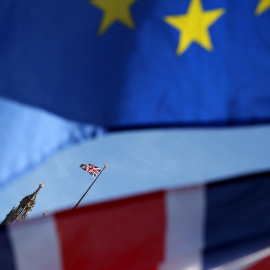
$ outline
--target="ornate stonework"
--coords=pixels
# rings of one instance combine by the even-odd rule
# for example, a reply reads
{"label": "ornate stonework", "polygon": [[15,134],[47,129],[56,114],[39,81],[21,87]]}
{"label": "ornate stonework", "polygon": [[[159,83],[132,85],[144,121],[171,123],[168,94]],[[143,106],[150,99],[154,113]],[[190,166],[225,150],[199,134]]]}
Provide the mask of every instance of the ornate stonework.
{"label": "ornate stonework", "polygon": [[40,183],[38,188],[35,192],[23,198],[20,202],[19,206],[15,207],[13,207],[11,211],[8,213],[6,217],[1,224],[2,225],[26,219],[29,212],[32,211],[33,208],[35,204],[36,198],[37,195],[40,189],[44,187],[44,183]]}

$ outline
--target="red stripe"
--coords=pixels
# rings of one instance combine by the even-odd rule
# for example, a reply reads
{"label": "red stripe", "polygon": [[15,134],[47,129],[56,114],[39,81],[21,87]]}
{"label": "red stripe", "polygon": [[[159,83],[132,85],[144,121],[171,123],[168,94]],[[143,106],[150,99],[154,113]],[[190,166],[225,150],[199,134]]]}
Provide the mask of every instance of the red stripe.
{"label": "red stripe", "polygon": [[265,258],[260,261],[254,265],[250,267],[249,267],[245,270],[269,270],[270,268],[270,256],[269,256]]}
{"label": "red stripe", "polygon": [[138,196],[125,199],[79,208],[75,210],[60,212],[55,215],[56,219],[60,242],[63,264],[65,270],[85,269],[98,270],[128,270],[154,269],[163,260],[164,248],[165,216],[164,192],[157,192],[146,195]]}

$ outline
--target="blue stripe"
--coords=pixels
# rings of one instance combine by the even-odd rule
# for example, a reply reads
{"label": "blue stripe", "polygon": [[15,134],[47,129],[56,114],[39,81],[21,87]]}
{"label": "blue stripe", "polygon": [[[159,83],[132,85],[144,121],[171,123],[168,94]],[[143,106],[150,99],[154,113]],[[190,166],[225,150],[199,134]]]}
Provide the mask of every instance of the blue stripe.
{"label": "blue stripe", "polygon": [[3,270],[15,270],[15,263],[13,254],[11,244],[7,231],[6,227],[2,226],[0,226],[0,269]]}
{"label": "blue stripe", "polygon": [[206,207],[205,240],[204,263],[204,269],[208,269],[225,263],[234,260],[270,245],[270,172],[250,175],[210,184],[207,186]]}

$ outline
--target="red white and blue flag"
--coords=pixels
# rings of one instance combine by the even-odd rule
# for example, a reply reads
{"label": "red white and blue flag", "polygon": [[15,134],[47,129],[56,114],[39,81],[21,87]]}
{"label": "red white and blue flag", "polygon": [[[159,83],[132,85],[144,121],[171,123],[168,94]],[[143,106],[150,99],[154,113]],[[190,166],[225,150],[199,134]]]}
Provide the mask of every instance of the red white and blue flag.
{"label": "red white and blue flag", "polygon": [[160,191],[81,207],[74,210],[65,210],[45,217],[35,218],[0,227],[0,270],[78,270],[191,270],[270,270],[270,171],[263,173],[234,178],[226,181],[213,182],[206,184]]}
{"label": "red white and blue flag", "polygon": [[99,174],[102,169],[92,164],[81,164],[80,167],[81,168],[87,172],[89,172],[94,178]]}

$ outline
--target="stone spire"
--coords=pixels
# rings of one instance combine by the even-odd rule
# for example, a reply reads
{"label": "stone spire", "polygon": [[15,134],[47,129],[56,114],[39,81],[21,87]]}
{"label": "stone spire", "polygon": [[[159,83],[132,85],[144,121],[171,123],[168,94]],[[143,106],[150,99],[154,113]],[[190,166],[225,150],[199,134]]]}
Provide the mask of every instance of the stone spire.
{"label": "stone spire", "polygon": [[6,217],[1,224],[2,225],[26,219],[29,212],[32,211],[33,208],[35,204],[36,198],[37,195],[40,189],[44,187],[44,183],[41,183],[35,192],[23,198],[20,202],[19,206],[15,208],[14,206],[11,211],[8,213]]}

